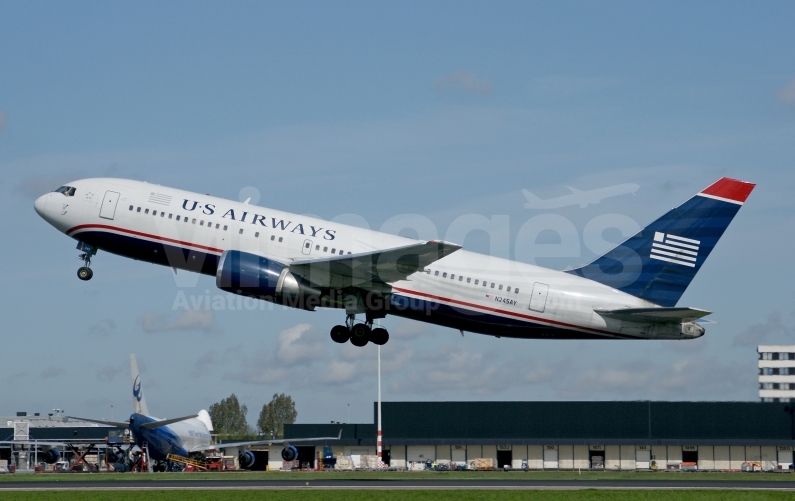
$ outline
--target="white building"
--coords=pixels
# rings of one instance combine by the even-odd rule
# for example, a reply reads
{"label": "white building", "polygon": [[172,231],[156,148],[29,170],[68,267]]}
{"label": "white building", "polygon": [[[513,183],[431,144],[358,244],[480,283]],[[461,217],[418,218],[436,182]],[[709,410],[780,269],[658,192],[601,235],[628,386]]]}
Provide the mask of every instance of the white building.
{"label": "white building", "polygon": [[758,348],[759,358],[758,362],[759,374],[758,378],[759,384],[759,396],[762,402],[788,402],[795,398],[795,345],[782,346],[778,345],[760,346]]}

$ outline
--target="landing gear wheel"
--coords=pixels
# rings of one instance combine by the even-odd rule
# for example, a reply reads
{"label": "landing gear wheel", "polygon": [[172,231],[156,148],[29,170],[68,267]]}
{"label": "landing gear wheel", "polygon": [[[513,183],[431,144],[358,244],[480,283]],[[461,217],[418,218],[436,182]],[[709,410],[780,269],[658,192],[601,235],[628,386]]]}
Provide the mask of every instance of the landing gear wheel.
{"label": "landing gear wheel", "polygon": [[93,276],[93,272],[90,268],[83,266],[85,267],[80,267],[77,272],[77,274],[78,278],[84,281],[86,281],[90,280]]}
{"label": "landing gear wheel", "polygon": [[337,343],[345,343],[351,338],[350,332],[346,326],[338,325],[331,329],[330,335],[333,341]]}
{"label": "landing gear wheel", "polygon": [[383,345],[387,343],[389,339],[389,335],[387,330],[383,328],[376,328],[371,331],[370,337],[370,341],[377,345]]}
{"label": "landing gear wheel", "polygon": [[371,329],[365,324],[359,323],[361,324],[355,324],[351,330],[350,340],[353,345],[359,347],[363,347],[368,343],[370,339]]}

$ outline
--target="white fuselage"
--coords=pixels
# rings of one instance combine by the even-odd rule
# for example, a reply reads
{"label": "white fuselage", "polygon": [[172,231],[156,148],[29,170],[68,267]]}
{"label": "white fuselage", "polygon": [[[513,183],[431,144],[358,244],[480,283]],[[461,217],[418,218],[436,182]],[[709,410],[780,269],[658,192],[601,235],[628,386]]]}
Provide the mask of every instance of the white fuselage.
{"label": "white fuselage", "polygon": [[[226,250],[237,250],[262,256],[288,265],[293,260],[387,249],[407,245],[407,238],[138,181],[96,178],[77,181],[69,185],[76,188],[73,196],[49,192],[34,203],[38,213],[61,232],[101,249],[128,257],[213,275],[220,255]],[[401,281],[390,283],[395,307],[390,313],[467,331],[499,336],[535,338],[594,338],[675,339],[691,337],[681,334],[680,326],[630,322],[605,318],[595,313],[594,309],[644,308],[656,305],[590,280],[567,273],[500,258],[459,250]],[[421,306],[401,310],[399,304]],[[422,315],[415,310],[423,308],[431,311]]]}

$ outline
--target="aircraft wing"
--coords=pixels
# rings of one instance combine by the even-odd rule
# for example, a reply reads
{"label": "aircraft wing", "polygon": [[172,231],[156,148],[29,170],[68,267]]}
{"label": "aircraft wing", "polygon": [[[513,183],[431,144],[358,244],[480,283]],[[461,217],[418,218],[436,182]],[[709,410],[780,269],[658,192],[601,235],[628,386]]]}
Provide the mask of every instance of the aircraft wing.
{"label": "aircraft wing", "polygon": [[192,415],[176,418],[150,422],[141,424],[140,426],[141,428],[152,429],[172,424],[178,422],[198,417],[198,414],[194,414]]}
{"label": "aircraft wing", "polygon": [[72,419],[94,423],[107,425],[125,429],[129,429],[129,421],[123,422],[118,422],[103,420],[84,418],[71,416],[67,416],[67,418]]}
{"label": "aircraft wing", "polygon": [[108,444],[105,438],[98,439],[50,440],[37,440],[33,439],[19,440],[12,440],[0,441],[0,444],[33,445],[56,447],[63,446],[94,445],[95,448],[107,448],[115,446],[115,444]]}
{"label": "aircraft wing", "polygon": [[337,288],[356,287],[367,289],[385,288],[386,284],[404,279],[434,262],[460,249],[460,245],[442,241],[432,240],[389,249],[333,257],[311,258],[295,260],[289,266],[290,272],[306,279],[316,286]]}
{"label": "aircraft wing", "polygon": [[192,448],[190,452],[200,452],[210,450],[214,450],[227,448],[246,447],[257,445],[267,445],[282,444],[289,445],[290,443],[305,442],[311,442],[331,440],[341,440],[342,432],[341,428],[337,437],[332,437],[302,438],[300,439],[282,439],[260,440],[235,442],[216,444],[202,445]]}
{"label": "aircraft wing", "polygon": [[689,322],[711,314],[711,312],[701,309],[685,307],[660,307],[656,308],[629,308],[609,310],[601,309],[593,309],[599,316],[629,321],[659,323],[676,323]]}

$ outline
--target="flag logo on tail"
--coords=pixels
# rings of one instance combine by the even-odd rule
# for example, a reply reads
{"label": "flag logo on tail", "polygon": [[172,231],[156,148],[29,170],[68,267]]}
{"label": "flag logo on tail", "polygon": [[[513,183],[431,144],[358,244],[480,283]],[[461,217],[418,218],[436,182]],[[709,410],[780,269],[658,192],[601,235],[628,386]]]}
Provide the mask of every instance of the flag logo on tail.
{"label": "flag logo on tail", "polygon": [[697,257],[700,244],[699,240],[690,239],[660,232],[655,232],[650,258],[691,267],[695,267]]}

